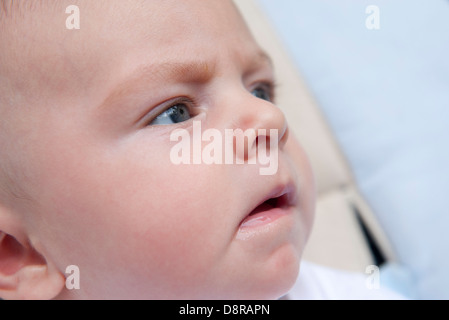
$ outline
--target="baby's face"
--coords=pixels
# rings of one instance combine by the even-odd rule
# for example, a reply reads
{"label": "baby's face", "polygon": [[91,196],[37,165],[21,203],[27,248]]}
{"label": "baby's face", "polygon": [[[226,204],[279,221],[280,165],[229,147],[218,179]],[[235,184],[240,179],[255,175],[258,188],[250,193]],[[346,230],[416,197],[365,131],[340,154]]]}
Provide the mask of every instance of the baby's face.
{"label": "baby's face", "polygon": [[[215,299],[240,299],[277,298],[284,294],[295,281],[302,251],[311,227],[313,212],[313,183],[307,159],[288,135],[286,120],[280,110],[271,102],[273,75],[271,63],[255,42],[231,2],[222,0],[72,1],[60,1],[60,9],[40,9],[15,23],[18,34],[9,34],[4,43],[13,46],[12,66],[1,66],[16,94],[9,100],[16,105],[5,112],[0,143],[8,159],[9,174],[30,200],[10,200],[8,205],[21,217],[30,241],[47,260],[55,264],[62,275],[68,265],[78,265],[80,272],[80,290],[62,289],[60,298]],[[178,142],[169,140],[176,128],[193,132],[194,122],[201,123],[202,130],[215,129],[224,134],[226,129],[267,129],[268,140],[278,139],[278,166],[274,175],[260,175],[261,164],[175,164],[170,154]],[[80,30],[67,30],[65,7],[75,3],[80,9]],[[250,148],[257,148],[260,136],[249,143]],[[278,137],[270,136],[270,129],[278,132]],[[270,197],[277,199],[258,206]]]}

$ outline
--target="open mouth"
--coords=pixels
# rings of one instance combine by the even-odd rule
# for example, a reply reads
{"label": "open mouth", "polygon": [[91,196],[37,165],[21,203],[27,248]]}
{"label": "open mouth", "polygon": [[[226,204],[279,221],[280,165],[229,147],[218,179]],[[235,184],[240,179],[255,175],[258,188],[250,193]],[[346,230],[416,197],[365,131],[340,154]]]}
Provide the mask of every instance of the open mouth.
{"label": "open mouth", "polygon": [[267,198],[253,209],[248,215],[246,215],[240,225],[240,228],[245,228],[254,227],[269,223],[287,214],[292,211],[290,210],[296,203],[296,194],[294,186],[286,186],[274,189]]}
{"label": "open mouth", "polygon": [[283,195],[275,198],[271,198],[265,201],[259,205],[252,211],[250,212],[249,217],[256,215],[262,212],[269,211],[273,209],[278,208],[284,209],[288,207],[288,193]]}

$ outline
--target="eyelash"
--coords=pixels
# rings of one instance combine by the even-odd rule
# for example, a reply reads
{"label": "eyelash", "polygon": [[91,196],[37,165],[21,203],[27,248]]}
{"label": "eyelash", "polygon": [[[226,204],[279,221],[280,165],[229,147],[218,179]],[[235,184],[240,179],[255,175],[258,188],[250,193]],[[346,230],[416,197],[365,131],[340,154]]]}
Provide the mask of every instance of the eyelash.
{"label": "eyelash", "polygon": [[198,106],[198,105],[195,99],[186,97],[179,97],[181,98],[177,98],[173,99],[166,103],[166,104],[163,108],[163,110],[159,112],[156,116],[149,121],[148,122],[147,126],[151,126],[154,121],[156,121],[157,118],[171,109],[177,106],[184,106],[188,108],[189,112],[192,116],[192,118],[196,116],[195,112],[192,111]]}
{"label": "eyelash", "polygon": [[[192,118],[196,117],[194,110],[198,105],[195,99],[186,97],[183,97],[170,101],[158,115],[148,122],[147,126],[151,126],[155,119],[166,112],[171,109],[177,106],[186,106],[191,114]],[[249,92],[251,93],[258,89],[263,89],[267,91],[269,98],[269,102],[275,104],[276,95],[276,91],[277,85],[275,82],[267,81],[265,82],[261,82],[254,86]]]}

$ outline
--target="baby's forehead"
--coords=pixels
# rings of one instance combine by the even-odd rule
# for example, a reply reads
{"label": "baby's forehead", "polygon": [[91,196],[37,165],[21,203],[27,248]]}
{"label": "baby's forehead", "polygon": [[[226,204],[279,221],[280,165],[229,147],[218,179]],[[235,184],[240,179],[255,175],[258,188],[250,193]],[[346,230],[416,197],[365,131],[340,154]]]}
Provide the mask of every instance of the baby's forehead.
{"label": "baby's forehead", "polygon": [[[232,2],[223,0],[182,0],[97,0],[93,1],[79,0],[42,0],[24,1],[0,0],[7,21],[10,17],[16,26],[0,34],[0,52],[8,54],[4,61],[9,61],[10,75],[20,79],[22,83],[20,87],[40,96],[45,96],[46,91],[60,95],[81,94],[87,96],[86,92],[96,90],[105,83],[113,81],[117,74],[126,68],[121,66],[135,64],[136,61],[152,63],[168,56],[174,56],[207,59],[206,55],[220,45],[223,52],[239,48],[238,52],[244,52],[243,47],[252,39]],[[66,13],[66,6],[79,5],[81,21],[80,30],[67,30],[66,21],[70,14]],[[254,42],[249,45],[254,48]]]}

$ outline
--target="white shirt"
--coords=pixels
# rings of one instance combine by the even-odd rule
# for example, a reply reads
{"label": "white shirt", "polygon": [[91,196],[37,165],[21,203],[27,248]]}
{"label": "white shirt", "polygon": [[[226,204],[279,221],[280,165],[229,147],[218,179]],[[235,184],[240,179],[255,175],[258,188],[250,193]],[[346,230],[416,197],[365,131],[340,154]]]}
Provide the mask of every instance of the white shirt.
{"label": "white shirt", "polygon": [[286,298],[290,300],[403,300],[405,298],[399,294],[381,286],[376,289],[369,285],[369,275],[362,274],[345,271],[337,270],[303,261],[298,279]]}

